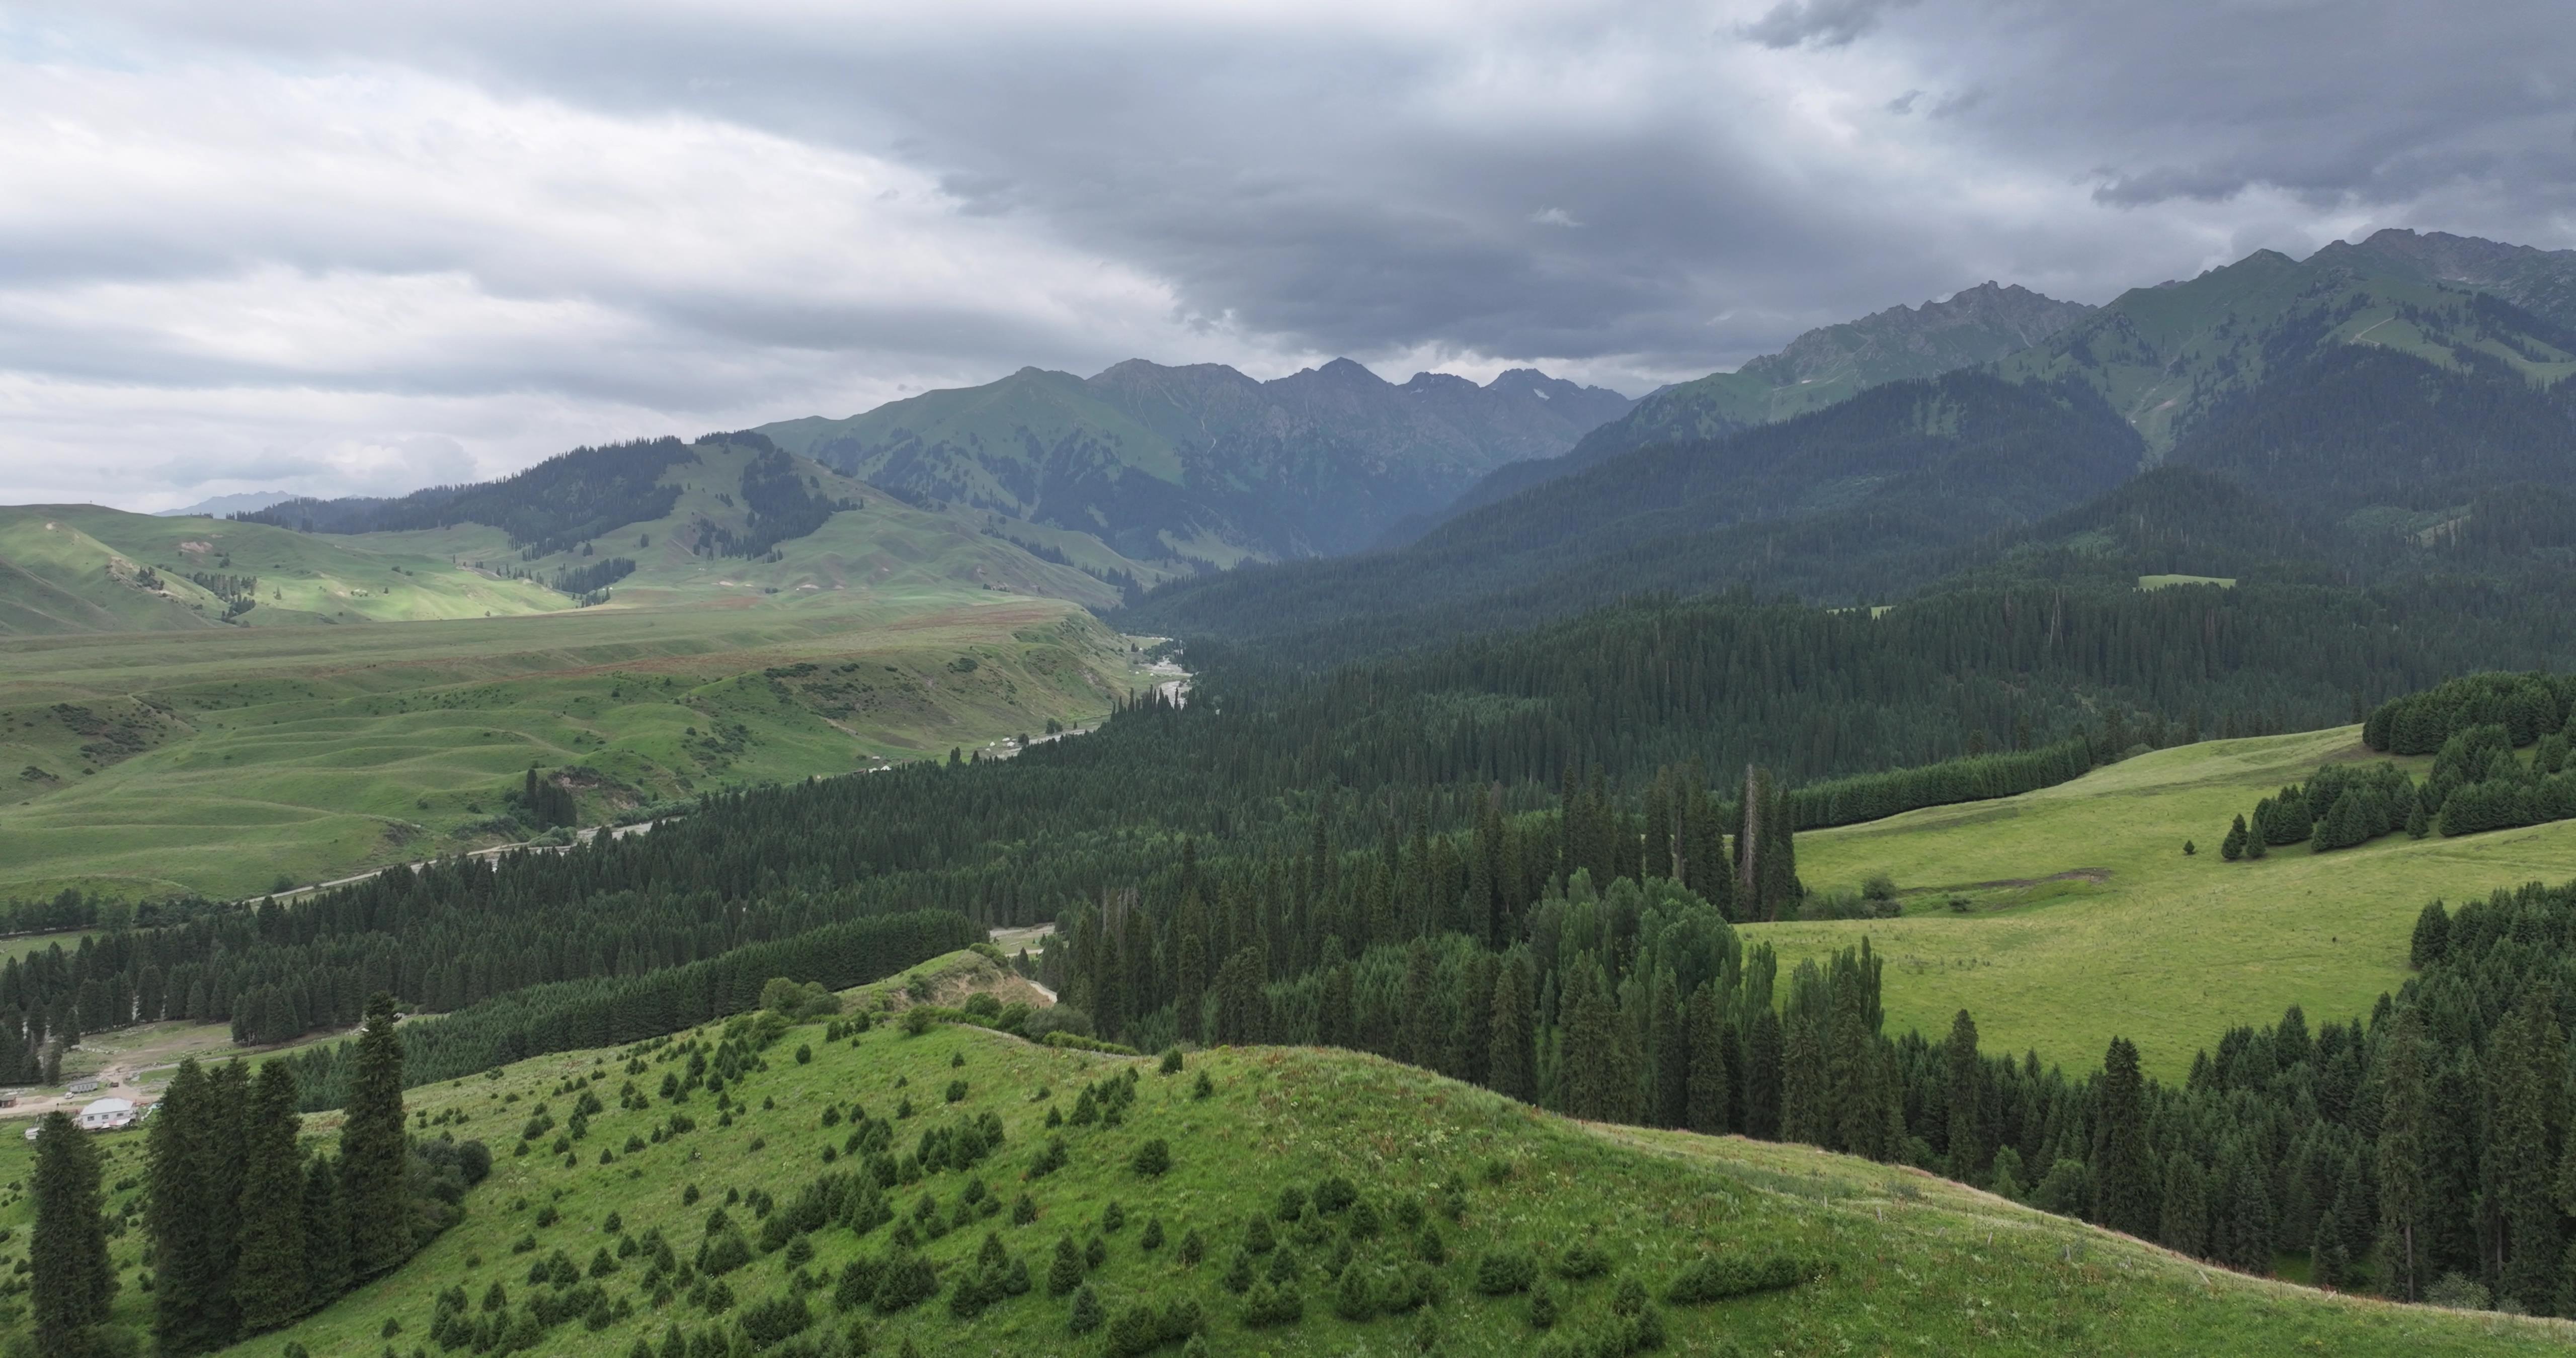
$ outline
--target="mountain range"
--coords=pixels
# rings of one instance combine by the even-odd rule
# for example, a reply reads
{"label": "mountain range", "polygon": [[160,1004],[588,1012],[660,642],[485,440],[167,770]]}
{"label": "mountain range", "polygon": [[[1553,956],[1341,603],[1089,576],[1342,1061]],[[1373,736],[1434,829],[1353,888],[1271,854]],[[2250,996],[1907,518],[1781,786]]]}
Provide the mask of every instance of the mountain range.
{"label": "mountain range", "polygon": [[[1512,468],[1479,487],[1419,537],[1366,556],[1275,565],[1164,587],[1137,609],[1131,625],[1204,636],[1307,631],[1347,649],[1398,645],[1491,618],[1561,615],[1643,593],[1758,588],[1832,603],[1900,598],[1951,575],[2081,559],[2098,573],[2226,575],[2252,562],[2279,578],[2438,570],[2481,541],[2483,570],[2543,564],[2566,536],[2526,509],[2576,485],[2576,333],[2558,317],[2576,283],[2576,252],[2545,253],[2452,237],[2386,232],[2297,261],[2268,250],[2186,281],[2137,288],[1998,359],[1931,378],[1906,377],[1773,424],[1658,439],[1610,452],[1657,409],[1654,396],[1559,459]],[[2133,476],[2160,466],[2176,469],[2113,510]],[[2479,528],[2505,514],[2509,530]]]}
{"label": "mountain range", "polygon": [[1054,527],[1094,533],[1123,554],[1142,560],[1187,559],[1216,565],[1341,553],[1364,547],[1402,516],[1435,510],[1498,465],[1562,453],[1587,431],[1628,411],[1627,397],[1521,368],[1481,386],[1453,375],[1421,373],[1399,386],[1348,359],[1338,360],[1264,383],[1224,365],[1165,366],[1131,359],[1088,379],[1029,367],[985,386],[925,393],[843,419],[808,418],[759,427],[776,444],[913,501],[951,501]]}
{"label": "mountain range", "polygon": [[[1746,585],[1834,601],[1919,587],[1926,570],[1992,569],[1976,550],[2048,555],[2030,535],[2157,466],[2190,467],[2299,522],[2271,530],[2349,565],[2392,541],[2502,542],[2466,517],[2533,502],[2504,488],[2576,484],[2576,254],[2392,229],[2295,260],[2272,250],[2090,307],[1995,283],[1816,330],[1741,368],[1629,398],[1522,368],[1480,384],[1431,372],[1395,384],[1346,359],[1264,382],[1227,367],[1126,361],[1091,377],[1028,368],[984,386],[924,393],[845,418],[794,419],[723,437],[791,459],[774,486],[845,484],[854,503],[868,490],[1063,566],[1071,597],[1163,584],[1131,621],[1154,630],[1218,632],[1368,623],[1410,636],[1434,613],[1556,613],[1647,590],[1695,591]],[[699,521],[672,519],[687,450],[666,440],[574,455],[537,482],[438,488],[391,500],[292,501],[247,515],[272,524],[343,533],[489,524],[532,561],[636,524],[661,523],[673,551],[692,552]],[[815,490],[765,515],[728,484],[697,516],[724,518],[722,551],[783,552],[837,511]],[[2170,525],[2158,542],[2197,542],[2227,559],[2284,557]],[[2185,497],[2155,501],[2168,519],[2199,512]],[[2525,513],[2505,538],[2533,541]],[[994,567],[1026,580],[1035,561]]]}
{"label": "mountain range", "polygon": [[1434,523],[1651,444],[1700,442],[1818,410],[1890,381],[1928,377],[2005,357],[2032,346],[2090,314],[2095,308],[1991,281],[1917,308],[1901,305],[1862,318],[1805,332],[1779,352],[1749,360],[1741,368],[1658,389],[1622,416],[1588,432],[1562,457],[1516,463],[1499,468],[1436,514],[1412,520],[1389,537],[1397,543],[1426,532]]}

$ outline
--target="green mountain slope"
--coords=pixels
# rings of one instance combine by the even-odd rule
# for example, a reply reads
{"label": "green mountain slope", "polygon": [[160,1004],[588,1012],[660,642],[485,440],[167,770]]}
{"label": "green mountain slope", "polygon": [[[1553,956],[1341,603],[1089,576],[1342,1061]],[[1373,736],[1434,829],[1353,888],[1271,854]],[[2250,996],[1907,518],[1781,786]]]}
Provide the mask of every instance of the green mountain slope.
{"label": "green mountain slope", "polygon": [[2472,237],[2391,228],[2379,231],[2357,244],[2334,243],[2319,253],[2350,251],[2395,269],[2417,271],[2424,279],[2489,293],[2560,326],[2576,327],[2576,250],[2545,251]]}
{"label": "green mountain slope", "polygon": [[[407,1095],[427,1134],[482,1141],[499,1153],[457,1224],[399,1270],[290,1327],[229,1352],[373,1353],[386,1343],[429,1348],[457,1325],[523,1327],[527,1352],[619,1358],[680,1333],[683,1353],[756,1325],[780,1353],[1179,1354],[1194,1327],[1209,1353],[1336,1354],[1401,1350],[1483,1355],[1635,1352],[1643,1333],[1672,1353],[1867,1352],[2210,1354],[2491,1354],[2554,1351],[2569,1341],[2565,1323],[2390,1305],[2246,1277],[1918,1173],[1810,1149],[1578,1123],[1380,1059],[1321,1049],[1247,1048],[1196,1054],[1181,1072],[937,1022],[915,1037],[894,1022],[833,1041],[835,1020],[810,1020],[764,1041],[747,1020],[638,1046],[549,1056]],[[800,1208],[812,1186],[847,1182],[878,1135],[902,1158],[980,1122],[1002,1138],[970,1167],[928,1163],[882,1200],[894,1221]],[[1038,998],[967,953],[846,998],[855,1009],[903,1005],[911,982],[948,1003],[979,990],[1025,1004]],[[675,1106],[656,1087],[727,1037],[760,1059],[724,1089]],[[115,1323],[140,1330],[153,1298],[140,1287],[142,1232],[115,1238]],[[102,1136],[112,1213],[135,1193],[144,1134]],[[920,1301],[871,1305],[864,1285],[886,1259],[926,1263]],[[1675,1285],[1713,1269],[1762,1280],[1683,1293]],[[0,1221],[24,1241],[30,1209],[21,1195],[0,1206]],[[958,1303],[959,1290],[985,1275],[1006,1283],[990,1301]],[[1140,1173],[1137,1153],[1152,1141],[1168,1148],[1169,1169]],[[561,1123],[586,1093],[598,1103],[572,1140]],[[1168,1338],[1128,1317],[1139,1307],[1175,1320]],[[11,1136],[0,1155],[23,1181],[28,1148]],[[307,1135],[326,1144],[337,1118],[308,1117]],[[1052,1281],[1060,1248],[1073,1252],[1060,1291]],[[1063,1166],[1036,1171],[1054,1143]]]}
{"label": "green mountain slope", "polygon": [[1406,535],[1417,536],[1432,524],[1652,443],[1705,441],[1823,408],[1886,382],[1927,377],[1994,360],[2035,344],[2094,310],[2085,304],[2059,301],[2017,286],[1989,282],[1917,308],[1902,305],[1852,321],[1807,331],[1779,352],[1750,360],[1739,369],[1669,386],[1643,397],[1630,412],[1591,431],[1563,457],[1502,467]]}
{"label": "green mountain slope", "polygon": [[2456,371],[2489,360],[2540,388],[2576,373],[2576,352],[2565,329],[2509,305],[2479,304],[2476,293],[2432,279],[2421,268],[2388,262],[2384,252],[2329,247],[2303,262],[2266,250],[2188,281],[2132,290],[2039,346],[2003,360],[1999,370],[2010,380],[2081,381],[2095,388],[2139,431],[2158,460],[2199,424],[2314,352],[2340,345],[2373,345]]}
{"label": "green mountain slope", "polygon": [[235,600],[252,606],[230,617],[235,626],[265,627],[523,614],[570,607],[568,598],[526,581],[506,579],[460,567],[425,545],[401,544],[379,550],[350,539],[307,535],[263,524],[134,514],[95,506],[0,507],[0,631],[27,634],[139,630],[186,630],[224,625]]}
{"label": "green mountain slope", "polygon": [[1411,637],[1454,633],[1480,619],[1550,617],[1653,591],[1693,593],[1745,583],[1833,598],[1875,582],[1899,561],[2033,521],[2087,500],[2130,476],[2139,454],[2136,439],[2098,399],[2082,388],[2051,391],[1963,371],[1940,379],[1886,384],[1840,405],[1709,443],[1656,444],[1455,518],[1404,548],[1376,555],[1242,570],[1167,586],[1130,610],[1132,626],[1186,634],[1238,636],[1347,628]]}
{"label": "green mountain slope", "polygon": [[[958,509],[919,509],[748,436],[705,439],[656,460],[617,497],[654,515],[574,540],[563,525],[598,530],[604,518],[576,496],[514,521],[534,542],[472,519],[403,531],[310,534],[259,522],[139,515],[86,506],[0,510],[0,625],[18,634],[0,666],[0,768],[15,774],[0,808],[0,897],[34,897],[72,886],[130,900],[193,892],[232,896],[530,836],[501,796],[531,765],[566,771],[586,825],[714,787],[835,774],[990,745],[1055,724],[1091,724],[1137,684],[1126,647],[1078,609],[1116,604],[1122,582],[1160,578],[1089,537]],[[293,513],[345,524],[387,521],[385,505],[302,502]],[[507,504],[507,493],[469,487],[465,503]],[[396,501],[397,513],[436,520],[438,507]]]}
{"label": "green mountain slope", "polygon": [[1499,464],[1561,453],[1586,431],[1628,409],[1626,398],[1516,369],[1481,387],[1454,377],[1427,373],[1395,386],[1347,359],[1263,383],[1221,365],[1167,367],[1139,361],[1119,364],[1090,379],[1030,368],[983,387],[926,393],[841,420],[805,419],[762,427],[778,443],[918,502],[954,502],[1064,529],[1094,533],[1130,557],[1232,564],[1246,557],[1282,558],[1352,550],[1405,514],[1429,511]]}

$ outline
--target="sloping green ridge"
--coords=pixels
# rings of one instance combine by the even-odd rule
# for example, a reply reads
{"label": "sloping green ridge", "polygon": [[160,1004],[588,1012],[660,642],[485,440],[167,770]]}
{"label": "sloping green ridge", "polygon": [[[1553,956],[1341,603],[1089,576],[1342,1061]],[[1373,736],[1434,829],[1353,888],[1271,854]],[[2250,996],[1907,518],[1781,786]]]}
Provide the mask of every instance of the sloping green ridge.
{"label": "sloping green ridge", "polygon": [[[884,1253],[893,1227],[813,1231],[806,1344],[864,1329],[875,1353],[1101,1354],[1128,1309],[1196,1303],[1213,1353],[1413,1352],[1426,1339],[1450,1354],[1560,1353],[1614,1329],[1613,1299],[1629,1279],[1646,1286],[1671,1353],[2483,1354],[2558,1351],[2576,1335],[2565,1323],[2404,1307],[2241,1277],[1921,1174],[1797,1147],[1583,1125],[1387,1061],[1321,1049],[1248,1048],[1196,1054],[1178,1075],[1140,1061],[1035,1045],[977,1028],[938,1026],[915,1038],[894,1023],[834,1044],[815,1022],[789,1031],[733,1088],[730,1127],[703,1089],[685,1107],[697,1129],[651,1142],[676,1109],[653,1091],[683,1063],[649,1056],[634,1076],[613,1051],[547,1057],[408,1095],[438,1135],[482,1139],[498,1151],[492,1178],[468,1197],[469,1217],[407,1265],[287,1331],[240,1344],[234,1353],[361,1354],[427,1344],[439,1292],[462,1287],[473,1318],[496,1282],[516,1309],[559,1285],[528,1283],[530,1268],[560,1254],[585,1275],[605,1250],[603,1326],[558,1322],[532,1352],[624,1358],[640,1339],[660,1353],[669,1328],[727,1331],[746,1308],[791,1293],[797,1249],[760,1254],[723,1278],[734,1307],[712,1317],[683,1290],[654,1306],[648,1248],[620,1259],[621,1239],[657,1231],[687,1263],[719,1206],[756,1243],[763,1214],[729,1194],[764,1190],[785,1210],[809,1182],[845,1170],[851,1106],[893,1124],[895,1151],[913,1150],[922,1132],[991,1114],[1005,1129],[1004,1145],[972,1171],[937,1170],[889,1196],[905,1221],[925,1197],[949,1217],[977,1178],[997,1209],[925,1244],[941,1294],[895,1315],[835,1310],[833,1283],[851,1259]],[[1410,1314],[1343,1320],[1325,1263],[1354,1232],[1357,1209],[1271,1226],[1279,1248],[1249,1260],[1256,1279],[1278,1270],[1303,1299],[1300,1321],[1253,1331],[1225,1279],[1254,1215],[1274,1217],[1283,1191],[1346,1178],[1380,1224],[1353,1242],[1353,1263],[1381,1294],[1407,1269],[1428,1274],[1438,1301]],[[1815,1281],[1711,1304],[1663,1300],[1681,1269],[1710,1257],[1752,1263],[1783,1259]],[[989,1233],[1030,1272],[1032,1290],[961,1320],[948,1302]],[[1105,1259],[1084,1276],[1112,1323],[1106,1333],[1070,1334],[1071,1298],[1047,1295],[1057,1239],[1084,1246],[1097,1234]],[[1479,1265],[1489,1251],[1529,1258],[1562,1313],[1552,1334],[1532,1329],[1527,1296],[1478,1294]],[[603,1104],[570,1157],[549,1151],[560,1124],[513,1157],[524,1124],[540,1103],[561,1123],[576,1096],[564,1082],[590,1079]],[[1135,1072],[1135,1095],[1119,1125],[1044,1127],[1050,1109],[1073,1115],[1085,1086]],[[146,1323],[139,1229],[111,1242],[123,1279],[115,1320]],[[106,1136],[109,1184],[139,1177],[142,1135]],[[1554,1274],[1578,1247],[1601,1254],[1607,1274],[1576,1282]],[[1167,1142],[1170,1172],[1148,1177],[1131,1167],[1139,1146]],[[1065,1167],[1035,1180],[1024,1177],[1054,1135],[1065,1143]],[[0,1139],[0,1173],[24,1180],[26,1147]],[[25,1241],[26,1199],[0,1201],[0,1222]],[[1410,1218],[1437,1232],[1445,1261],[1433,1265]],[[1025,1192],[1037,1219],[1015,1226],[1012,1204]],[[1179,1257],[1193,1232],[1206,1248],[1195,1267]],[[646,1107],[620,1106],[630,1078]],[[1113,1201],[1125,1225],[1101,1229]]]}

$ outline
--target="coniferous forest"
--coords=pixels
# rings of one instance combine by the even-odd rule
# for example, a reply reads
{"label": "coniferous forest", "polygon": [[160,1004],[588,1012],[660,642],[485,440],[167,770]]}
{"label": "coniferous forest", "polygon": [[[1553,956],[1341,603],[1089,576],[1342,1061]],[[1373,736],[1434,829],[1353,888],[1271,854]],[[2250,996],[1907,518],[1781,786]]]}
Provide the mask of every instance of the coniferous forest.
{"label": "coniferous forest", "polygon": [[[184,1068],[152,1130],[163,1343],[186,1352],[293,1318],[433,1235],[480,1148],[404,1149],[399,1089],[550,1051],[634,1042],[756,1007],[775,976],[846,987],[979,940],[986,925],[1054,919],[1060,931],[1027,965],[1064,997],[1056,1026],[1133,1048],[1289,1041],[1369,1050],[1579,1117],[1789,1140],[1928,1168],[2242,1269],[2305,1249],[2320,1280],[2418,1297],[2439,1278],[2474,1279],[2535,1312],[2576,1306],[2559,1263],[2575,1206],[2557,1187],[2575,1158],[2559,999],[2576,884],[2427,911],[2415,945],[2420,974],[2365,1022],[2221,1030],[2180,1087],[2145,1079],[2125,1042],[2081,1073],[1980,1049],[1970,1013],[1945,1033],[1887,1032],[1871,946],[1787,970],[1736,927],[1811,909],[1796,869],[1796,831],[2056,784],[2134,749],[2366,717],[2373,743],[2437,754],[2422,789],[2342,766],[2255,809],[2258,833],[2341,835],[2356,803],[2371,834],[2453,814],[2498,779],[2546,800],[2576,684],[2543,674],[2425,684],[2436,667],[2373,617],[2203,588],[2110,598],[2047,592],[1957,596],[1875,619],[1744,600],[1642,604],[1556,626],[1317,672],[1214,646],[1186,702],[1148,696],[1089,738],[1034,748],[1010,763],[955,762],[720,796],[649,835],[383,875],[298,902],[174,909],[178,923],[113,930],[0,968],[22,1070],[72,1035],[165,1015],[229,1022],[246,1043],[365,1020],[363,1036],[262,1067]],[[297,1109],[350,1108],[336,1159],[295,1159]],[[242,1260],[305,1258],[296,1276]],[[393,1003],[440,1020],[392,1026]],[[383,1239],[332,1234],[393,1220]]]}

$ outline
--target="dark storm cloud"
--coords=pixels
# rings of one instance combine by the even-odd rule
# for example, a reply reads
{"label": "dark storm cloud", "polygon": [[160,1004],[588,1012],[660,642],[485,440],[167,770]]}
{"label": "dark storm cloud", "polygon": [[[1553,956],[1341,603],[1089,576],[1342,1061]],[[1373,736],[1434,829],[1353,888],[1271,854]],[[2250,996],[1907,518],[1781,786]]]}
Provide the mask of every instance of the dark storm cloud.
{"label": "dark storm cloud", "polygon": [[1873,28],[1887,11],[1910,4],[1916,0],[1781,0],[1758,19],[1742,28],[1743,35],[1764,46],[1779,49],[1808,44],[1830,47],[1848,44]]}
{"label": "dark storm cloud", "polygon": [[[1344,352],[1390,366],[1543,361],[1633,389],[1739,362],[1809,327],[1998,278],[2089,301],[2268,246],[2298,252],[2382,225],[2422,225],[2557,247],[2576,243],[2576,44],[2562,6],[2511,0],[2465,8],[2364,0],[2222,0],[2150,6],[2094,0],[1801,0],[1603,5],[969,5],[860,12],[755,4],[350,6],[301,0],[62,8],[51,65],[102,64],[172,89],[135,127],[213,124],[242,151],[233,173],[135,210],[0,210],[0,367],[108,383],[251,384],[464,401],[481,392],[554,398],[567,426],[588,409],[780,415],[1038,364],[1091,370],[1130,355],[1283,368]],[[303,334],[290,307],[271,342],[220,345],[221,327],[191,317],[255,274],[351,328],[388,307],[424,338],[352,354]],[[328,190],[377,147],[396,162],[377,192]],[[262,71],[293,87],[263,113],[227,92]],[[112,293],[120,309],[47,303],[46,289]],[[78,159],[21,173],[76,181]],[[134,180],[160,187],[183,172],[153,164]],[[460,91],[488,106],[449,116]]]}

